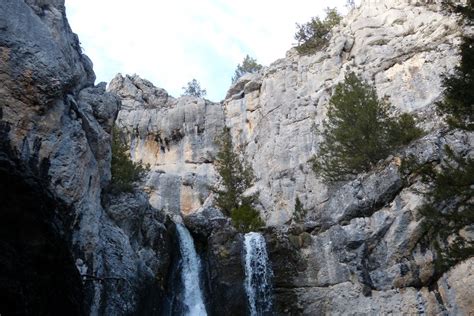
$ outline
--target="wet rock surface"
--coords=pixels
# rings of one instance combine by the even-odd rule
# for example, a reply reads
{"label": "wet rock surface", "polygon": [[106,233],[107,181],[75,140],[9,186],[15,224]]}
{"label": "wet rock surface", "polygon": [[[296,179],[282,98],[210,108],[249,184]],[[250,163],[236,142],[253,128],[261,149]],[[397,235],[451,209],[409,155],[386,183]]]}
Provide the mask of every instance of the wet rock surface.
{"label": "wet rock surface", "polygon": [[211,315],[248,315],[248,304],[243,281],[245,277],[243,262],[244,251],[243,246],[243,235],[237,232],[228,219],[223,217],[221,212],[212,208],[204,208],[204,209],[185,218],[185,223],[192,233],[196,243],[198,250],[203,258],[204,270],[204,276],[206,285],[207,301]]}

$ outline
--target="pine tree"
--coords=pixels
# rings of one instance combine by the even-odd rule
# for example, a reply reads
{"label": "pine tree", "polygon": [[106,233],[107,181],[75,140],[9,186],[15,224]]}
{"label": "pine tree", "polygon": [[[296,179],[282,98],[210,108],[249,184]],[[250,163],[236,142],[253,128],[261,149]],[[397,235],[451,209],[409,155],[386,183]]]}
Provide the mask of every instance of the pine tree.
{"label": "pine tree", "polygon": [[192,81],[188,82],[186,87],[181,88],[185,91],[184,92],[183,95],[188,96],[193,96],[201,98],[205,96],[206,96],[207,92],[206,89],[202,89],[199,83],[196,79],[192,79]]}
{"label": "pine tree", "polygon": [[459,235],[460,229],[471,226],[474,222],[474,159],[468,156],[464,157],[454,152],[450,147],[446,145],[445,149],[446,155],[439,167],[435,168],[432,164],[419,166],[415,165],[413,169],[422,176],[422,180],[430,189],[425,195],[425,203],[418,211],[424,217],[423,224],[424,235],[422,241],[432,246],[435,253],[435,273],[439,276],[455,264],[474,255],[474,244]]}
{"label": "pine tree", "polygon": [[293,216],[293,220],[297,223],[303,222],[306,216],[306,211],[303,206],[302,202],[300,201],[299,197],[296,197],[295,202],[295,204]]}
{"label": "pine tree", "polygon": [[232,83],[238,82],[236,81],[245,74],[250,73],[255,73],[261,70],[262,69],[262,65],[258,64],[256,60],[257,59],[251,58],[248,54],[244,59],[242,63],[238,65],[234,75],[232,78]]}
{"label": "pine tree", "polygon": [[367,83],[358,78],[353,72],[345,76],[345,81],[337,85],[329,103],[327,119],[324,123],[323,141],[320,146],[319,154],[312,159],[313,165],[313,170],[325,179],[330,181],[345,180],[356,174],[370,170],[379,160],[385,158],[393,148],[408,143],[421,135],[421,130],[416,128],[414,119],[410,114],[405,114],[399,117],[390,117],[391,105],[387,102],[378,99],[375,89]]}
{"label": "pine tree", "polygon": [[336,8],[326,8],[326,17],[323,21],[318,17],[314,17],[308,22],[301,25],[297,23],[297,31],[294,36],[298,43],[296,47],[297,51],[301,54],[311,54],[321,49],[328,44],[332,29],[339,24],[342,19]]}
{"label": "pine tree", "polygon": [[140,164],[133,162],[130,158],[128,150],[129,150],[128,146],[120,138],[120,131],[115,126],[113,129],[113,135],[111,147],[112,151],[111,172],[112,176],[111,183],[109,187],[109,191],[114,194],[117,194],[123,192],[129,192],[133,191],[133,182],[140,180],[141,176],[146,172],[148,168],[143,168]]}
{"label": "pine tree", "polygon": [[215,167],[221,178],[221,184],[211,189],[215,194],[215,205],[220,208],[224,214],[231,217],[234,225],[240,232],[246,232],[257,229],[264,225],[260,217],[259,212],[252,207],[252,203],[256,200],[256,195],[244,196],[244,192],[253,185],[254,178],[252,170],[247,164],[241,160],[238,154],[234,152],[233,148],[232,139],[229,128],[225,127],[217,142],[220,148],[215,161]]}
{"label": "pine tree", "polygon": [[[445,99],[437,104],[438,109],[441,114],[447,114],[447,122],[451,127],[464,129],[470,131],[474,131],[474,38],[468,36],[464,36],[460,49],[461,61],[459,65],[454,69],[454,73],[443,80],[443,85],[445,89]],[[474,17],[474,8],[473,10],[474,1],[470,0],[466,5],[458,5],[448,4],[451,9],[462,14],[464,18],[464,23],[472,24]]]}

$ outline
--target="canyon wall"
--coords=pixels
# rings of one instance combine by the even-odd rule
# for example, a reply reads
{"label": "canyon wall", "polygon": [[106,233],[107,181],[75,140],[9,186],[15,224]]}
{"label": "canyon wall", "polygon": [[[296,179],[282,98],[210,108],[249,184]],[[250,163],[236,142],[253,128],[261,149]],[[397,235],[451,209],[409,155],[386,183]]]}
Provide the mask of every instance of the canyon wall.
{"label": "canyon wall", "polygon": [[[444,145],[448,145],[461,155],[472,156],[473,133],[457,131],[448,132],[435,111],[435,102],[442,100],[441,76],[450,73],[459,60],[458,49],[462,28],[457,17],[444,11],[438,1],[362,1],[361,6],[349,13],[333,31],[328,47],[311,55],[301,56],[292,48],[286,55],[258,73],[245,75],[230,87],[225,99],[219,104],[195,97],[172,98],[164,91],[137,76],[117,76],[110,84],[109,91],[119,95],[126,107],[119,112],[117,123],[128,137],[134,159],[151,165],[151,171],[146,181],[150,202],[156,207],[187,216],[188,225],[197,238],[207,241],[210,249],[215,249],[214,239],[228,228],[203,233],[202,225],[195,225],[196,218],[207,217],[211,228],[219,217],[212,212],[212,195],[208,188],[219,182],[212,165],[217,152],[215,142],[225,125],[230,128],[236,150],[252,166],[257,178],[252,192],[258,192],[257,206],[267,225],[266,236],[275,276],[276,313],[290,315],[398,313],[466,313],[474,307],[467,293],[472,292],[472,258],[457,264],[446,274],[438,275],[434,266],[435,250],[422,242],[422,218],[418,210],[423,203],[422,184],[416,177],[402,172],[399,165],[404,157],[413,156],[417,162],[439,164],[446,156]],[[354,72],[375,86],[379,97],[390,101],[397,113],[414,113],[418,119],[417,124],[427,132],[425,136],[381,161],[372,172],[360,175],[353,181],[328,185],[312,171],[308,160],[318,152],[322,126],[331,92],[348,72]],[[227,241],[214,254],[235,253],[235,243],[241,243],[241,236],[229,231],[222,240]],[[228,267],[236,275],[242,272],[232,264],[242,259],[236,255],[211,261],[215,271]],[[292,221],[296,198],[300,199],[308,215],[301,225]]]}

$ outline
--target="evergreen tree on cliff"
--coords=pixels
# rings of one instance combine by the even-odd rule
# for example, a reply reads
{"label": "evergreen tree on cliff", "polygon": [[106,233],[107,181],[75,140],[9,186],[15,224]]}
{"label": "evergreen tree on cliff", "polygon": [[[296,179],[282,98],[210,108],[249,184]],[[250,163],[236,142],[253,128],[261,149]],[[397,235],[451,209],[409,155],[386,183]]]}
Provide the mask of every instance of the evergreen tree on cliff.
{"label": "evergreen tree on cliff", "polygon": [[201,88],[200,84],[199,83],[196,79],[192,79],[192,81],[188,82],[186,87],[182,87],[182,88],[184,91],[183,95],[186,96],[192,96],[201,98],[205,96],[206,96],[207,92],[206,89]]}
{"label": "evergreen tree on cliff", "polygon": [[234,75],[232,78],[232,83],[238,82],[236,81],[245,74],[250,73],[255,73],[261,70],[262,69],[262,65],[258,64],[256,60],[257,59],[251,58],[248,54],[244,59],[242,63],[238,65]]}
{"label": "evergreen tree on cliff", "polygon": [[352,72],[345,76],[345,81],[337,85],[329,103],[327,118],[324,123],[323,140],[320,146],[319,154],[312,159],[313,170],[327,180],[332,181],[345,180],[359,173],[368,171],[381,159],[385,158],[391,150],[398,146],[408,143],[421,135],[421,130],[416,128],[414,118],[408,114],[403,114],[398,117],[389,116],[392,109],[391,105],[384,100],[379,100],[375,89]]}
{"label": "evergreen tree on cliff", "polygon": [[[454,73],[444,79],[443,84],[445,91],[445,99],[437,104],[439,112],[447,115],[447,123],[452,127],[472,131],[474,130],[474,39],[472,36],[464,35],[460,50],[461,60],[459,65],[454,69]],[[469,0],[466,5],[456,5],[448,3],[447,7],[451,10],[462,14],[463,19],[463,24],[472,25],[474,20],[474,0]]]}
{"label": "evergreen tree on cliff", "polygon": [[221,178],[221,184],[211,189],[215,194],[215,205],[220,208],[225,215],[231,217],[234,225],[239,231],[244,232],[252,231],[257,229],[263,225],[259,212],[252,207],[252,204],[256,198],[255,194],[247,196],[243,193],[253,185],[254,178],[252,169],[245,163],[233,149],[232,139],[229,128],[225,127],[220,137],[216,140],[219,146],[219,151],[215,160],[215,167]]}

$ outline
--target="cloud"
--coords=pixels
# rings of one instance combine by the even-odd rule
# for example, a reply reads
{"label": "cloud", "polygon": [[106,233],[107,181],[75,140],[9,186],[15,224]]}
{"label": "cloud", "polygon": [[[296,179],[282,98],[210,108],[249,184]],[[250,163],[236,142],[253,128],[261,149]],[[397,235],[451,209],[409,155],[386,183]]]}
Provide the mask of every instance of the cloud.
{"label": "cloud", "polygon": [[295,22],[306,22],[313,16],[322,15],[323,9],[328,6],[343,7],[345,0],[338,0],[329,2],[298,0],[289,1],[243,0],[238,1],[222,0],[182,0],[168,1],[136,0],[132,2],[124,0],[65,0],[68,18],[73,29],[79,36],[84,51],[92,59],[98,81],[110,81],[116,73],[131,74],[136,73],[176,96],[181,94],[181,88],[194,77],[207,89],[209,99],[219,101],[224,97],[237,64],[248,54],[256,58],[260,63],[267,65],[279,58],[284,57],[286,52],[294,43]]}

